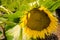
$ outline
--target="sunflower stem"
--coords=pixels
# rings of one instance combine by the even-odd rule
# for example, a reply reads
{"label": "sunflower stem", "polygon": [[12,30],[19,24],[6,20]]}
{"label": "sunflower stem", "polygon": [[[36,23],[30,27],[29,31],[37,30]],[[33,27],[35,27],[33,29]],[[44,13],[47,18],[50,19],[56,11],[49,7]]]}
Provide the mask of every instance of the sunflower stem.
{"label": "sunflower stem", "polygon": [[22,33],[22,29],[21,27],[20,36],[19,40],[22,40],[22,35],[23,37]]}

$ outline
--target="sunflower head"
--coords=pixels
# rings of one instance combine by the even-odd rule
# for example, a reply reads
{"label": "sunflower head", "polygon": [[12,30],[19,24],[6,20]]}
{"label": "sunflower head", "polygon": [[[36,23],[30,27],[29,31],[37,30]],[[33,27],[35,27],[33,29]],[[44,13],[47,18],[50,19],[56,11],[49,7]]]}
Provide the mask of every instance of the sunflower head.
{"label": "sunflower head", "polygon": [[[50,20],[47,14],[42,10],[41,11],[37,8],[35,8],[30,11],[30,16],[31,17],[27,18],[27,24],[28,28],[30,28],[32,30],[40,31],[48,27],[50,23]],[[28,16],[27,15],[27,17],[28,17]]]}
{"label": "sunflower head", "polygon": [[[38,8],[34,8],[27,13],[25,14],[27,15],[23,15],[25,16],[21,19],[23,20],[21,24],[19,24],[23,26],[24,24],[24,34],[25,34],[30,37],[37,38],[35,37],[45,38],[45,35],[48,35],[52,33],[52,31],[55,31],[56,29],[57,23],[57,19],[53,16],[49,10],[42,6],[43,7]],[[22,26],[22,28],[23,28],[23,27]]]}

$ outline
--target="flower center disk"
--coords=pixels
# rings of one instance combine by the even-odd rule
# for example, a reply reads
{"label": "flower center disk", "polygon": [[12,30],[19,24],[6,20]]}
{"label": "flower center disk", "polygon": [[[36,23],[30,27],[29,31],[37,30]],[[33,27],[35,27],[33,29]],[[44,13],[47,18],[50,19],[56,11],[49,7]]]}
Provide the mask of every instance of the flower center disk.
{"label": "flower center disk", "polygon": [[[48,27],[50,23],[50,19],[47,14],[47,13],[44,12],[44,11],[37,9],[39,8],[35,8],[31,10],[30,13],[30,17],[29,19],[27,15],[27,27],[31,29],[32,30],[40,31],[47,28]],[[29,13],[28,12],[28,14],[29,14]]]}

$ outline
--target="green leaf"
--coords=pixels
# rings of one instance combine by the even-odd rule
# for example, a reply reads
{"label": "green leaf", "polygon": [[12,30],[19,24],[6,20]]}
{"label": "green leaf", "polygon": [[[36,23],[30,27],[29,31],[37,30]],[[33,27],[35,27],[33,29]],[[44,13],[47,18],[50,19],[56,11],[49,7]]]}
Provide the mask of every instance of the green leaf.
{"label": "green leaf", "polygon": [[48,8],[55,2],[51,0],[39,0],[39,5],[41,6],[42,5],[47,8]]}
{"label": "green leaf", "polygon": [[51,11],[55,11],[60,5],[60,1],[56,1],[51,7],[50,9]]}
{"label": "green leaf", "polygon": [[18,40],[20,35],[20,25],[17,25],[5,32],[6,34],[7,40]]}
{"label": "green leaf", "polygon": [[46,8],[50,8],[55,2],[54,2],[51,0],[47,1],[44,3],[44,5]]}
{"label": "green leaf", "polygon": [[9,15],[8,18],[8,20],[15,23],[19,23],[20,19],[20,13],[17,12],[17,13]]}
{"label": "green leaf", "polygon": [[0,21],[5,22],[8,20],[2,17],[0,17]]}
{"label": "green leaf", "polygon": [[2,34],[1,30],[0,32],[0,36]]}
{"label": "green leaf", "polygon": [[7,39],[8,40],[13,40],[13,36],[9,34],[6,35]]}
{"label": "green leaf", "polygon": [[29,9],[29,5],[27,4],[22,4],[19,9],[20,11],[21,12],[30,10]]}
{"label": "green leaf", "polygon": [[2,1],[0,0],[0,6],[2,3]]}
{"label": "green leaf", "polygon": [[11,23],[9,23],[5,25],[5,31],[7,31],[15,26],[17,24]]}
{"label": "green leaf", "polygon": [[37,0],[25,0],[29,3],[36,1]]}
{"label": "green leaf", "polygon": [[48,0],[42,1],[44,0],[39,0],[39,4],[42,5],[47,8],[52,12],[56,10],[60,5],[60,0]]}

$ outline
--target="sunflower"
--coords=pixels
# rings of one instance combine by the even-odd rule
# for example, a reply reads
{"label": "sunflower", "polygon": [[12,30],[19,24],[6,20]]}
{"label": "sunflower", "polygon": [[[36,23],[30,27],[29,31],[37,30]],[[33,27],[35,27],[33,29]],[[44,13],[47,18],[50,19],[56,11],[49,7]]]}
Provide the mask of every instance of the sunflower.
{"label": "sunflower", "polygon": [[23,33],[29,37],[33,37],[34,38],[38,37],[41,38],[45,38],[45,35],[50,35],[53,31],[57,31],[56,30],[57,27],[56,27],[58,23],[56,22],[58,21],[57,18],[55,18],[49,10],[43,6],[39,7],[41,8],[34,8],[28,12],[25,12],[25,14],[22,18],[21,21],[23,22],[19,25],[22,26],[23,30]]}

